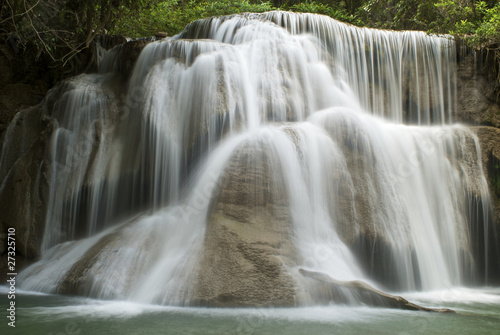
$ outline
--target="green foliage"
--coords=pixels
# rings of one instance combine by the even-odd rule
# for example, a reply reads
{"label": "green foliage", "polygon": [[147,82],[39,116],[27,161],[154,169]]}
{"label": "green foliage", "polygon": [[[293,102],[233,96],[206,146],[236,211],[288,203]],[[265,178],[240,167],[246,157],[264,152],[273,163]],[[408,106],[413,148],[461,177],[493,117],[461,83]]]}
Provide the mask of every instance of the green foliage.
{"label": "green foliage", "polygon": [[110,32],[117,34],[121,34],[132,37],[150,36],[160,31],[166,32],[170,35],[174,35],[180,32],[189,23],[195,20],[208,17],[246,12],[263,12],[275,9],[269,2],[265,2],[253,3],[248,0],[241,0],[235,1],[223,0],[209,1],[211,0],[199,1],[192,0],[186,1],[180,1],[171,0],[159,2],[139,12],[125,9],[125,13],[121,18],[117,20],[114,27]]}
{"label": "green foliage", "polygon": [[299,0],[275,0],[268,2],[256,0],[115,0],[3,0],[0,3],[0,36],[5,40],[14,36],[24,45],[28,43],[35,45],[38,52],[37,57],[41,54],[49,55],[51,59],[65,62],[87,47],[97,34],[104,33],[117,34],[133,37],[150,36],[162,31],[172,36],[180,32],[188,23],[201,18],[245,12],[262,12],[279,9],[323,14],[355,25],[386,29],[403,30],[422,30],[434,33],[443,33],[452,34],[459,38],[464,38],[470,46],[477,47],[487,46],[497,48],[500,43],[500,2],[496,0],[345,0],[338,1],[328,0],[303,1]]}
{"label": "green foliage", "polygon": [[387,1],[381,0],[367,0],[359,10],[359,16],[363,21],[366,26],[377,28],[400,30],[428,30],[432,28],[429,24],[436,21],[438,13],[433,0],[391,0]]}
{"label": "green foliage", "polygon": [[500,43],[500,3],[497,3],[493,8],[487,8],[485,2],[481,1],[478,10],[482,15],[482,20],[478,23],[474,32],[476,36],[476,42],[483,44],[489,44],[491,45]]}
{"label": "green foliage", "polygon": [[275,9],[269,2],[265,2],[253,3],[247,0],[233,1],[223,0],[218,1],[207,1],[208,6],[206,6],[204,15],[206,15],[206,17],[224,15],[239,13],[248,12],[254,12],[256,13],[269,11]]}
{"label": "green foliage", "polygon": [[368,0],[360,7],[358,17],[367,25],[373,27],[400,30],[422,30],[437,33],[451,34],[456,36],[477,35],[477,39],[473,42],[498,39],[500,16],[499,12],[500,3],[492,1],[456,0]]}
{"label": "green foliage", "polygon": [[[171,36],[180,32],[189,23],[195,20],[208,17],[246,12],[264,12],[278,9],[323,14],[342,21],[362,26],[362,21],[356,16],[358,4],[362,2],[361,0],[339,1],[282,1],[266,2],[246,0],[196,0],[180,1],[170,0],[168,1],[160,1],[140,11],[124,9],[124,14],[116,22],[110,33],[121,34],[131,37],[151,36],[160,31],[166,32]],[[349,12],[348,8],[355,9]]]}
{"label": "green foliage", "polygon": [[313,2],[303,2],[296,4],[292,5],[289,9],[295,12],[299,12],[314,13],[326,15],[338,20],[349,23],[357,25],[361,25],[362,23],[355,14],[351,14],[346,10],[344,2],[341,2],[337,5],[329,5],[312,1]]}
{"label": "green foliage", "polygon": [[468,1],[456,0],[442,0],[436,3],[435,5],[440,15],[441,21],[439,27],[442,30],[447,31],[453,34],[459,34],[464,35],[473,33],[475,23],[479,19],[475,4]]}
{"label": "green foliage", "polygon": [[[442,0],[435,4],[441,16],[441,22],[437,26],[442,32],[446,32],[453,35],[458,39],[464,40],[467,45],[474,48],[490,48],[497,49],[500,42],[500,3],[492,4],[485,1],[446,0],[445,0]],[[497,51],[495,58],[500,66],[500,56]]]}

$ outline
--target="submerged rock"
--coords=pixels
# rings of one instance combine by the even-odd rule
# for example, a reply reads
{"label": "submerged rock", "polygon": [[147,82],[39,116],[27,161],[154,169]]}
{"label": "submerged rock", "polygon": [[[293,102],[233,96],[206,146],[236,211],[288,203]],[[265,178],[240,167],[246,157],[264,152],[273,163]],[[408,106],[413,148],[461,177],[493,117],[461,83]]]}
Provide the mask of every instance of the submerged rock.
{"label": "submerged rock", "polygon": [[362,303],[370,306],[392,308],[430,312],[451,313],[456,313],[453,310],[445,308],[431,308],[418,305],[407,300],[400,296],[395,296],[376,289],[368,284],[361,281],[342,281],[336,280],[325,274],[303,269],[299,269],[299,273],[305,277],[315,280],[319,283],[317,291],[318,295],[317,298],[325,303],[333,302],[338,303],[346,303],[350,302],[346,298],[346,291],[350,294],[354,295],[359,298],[358,303]]}

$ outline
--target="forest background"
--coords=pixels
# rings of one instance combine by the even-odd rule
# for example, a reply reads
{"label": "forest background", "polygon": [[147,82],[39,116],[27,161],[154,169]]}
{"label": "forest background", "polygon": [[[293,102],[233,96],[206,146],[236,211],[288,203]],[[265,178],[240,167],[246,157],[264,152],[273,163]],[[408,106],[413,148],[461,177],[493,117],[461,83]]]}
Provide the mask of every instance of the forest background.
{"label": "forest background", "polygon": [[454,36],[457,41],[470,47],[493,53],[497,70],[500,63],[500,1],[496,0],[477,1],[473,0],[397,0],[291,1],[277,0],[265,2],[252,0],[184,0],[180,1],[138,0],[0,0],[0,41],[2,45],[11,47],[19,58],[23,58],[25,65],[60,69],[51,74],[51,81],[57,81],[75,73],[67,68],[74,69],[78,59],[77,55],[85,51],[100,34],[119,35],[135,38],[153,36],[159,32],[166,32],[170,37],[180,32],[188,23],[201,18],[245,12],[262,12],[274,10],[319,13],[357,26],[397,30],[420,30],[435,34],[448,34]]}

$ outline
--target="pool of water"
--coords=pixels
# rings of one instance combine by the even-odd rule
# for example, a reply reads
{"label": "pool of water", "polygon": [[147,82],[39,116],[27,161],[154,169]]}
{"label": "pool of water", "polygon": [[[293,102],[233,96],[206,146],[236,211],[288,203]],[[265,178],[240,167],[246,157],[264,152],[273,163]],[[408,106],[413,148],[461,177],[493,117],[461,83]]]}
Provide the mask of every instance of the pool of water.
{"label": "pool of water", "polygon": [[8,303],[6,288],[0,287],[3,314],[0,334],[84,335],[89,334],[264,334],[447,334],[500,334],[500,289],[468,289],[460,288],[438,292],[403,294],[409,300],[426,306],[453,308],[457,314],[447,314],[364,307],[332,306],[264,309],[236,309],[190,308],[144,305],[123,301],[104,301],[74,297],[35,294],[26,292],[16,294],[16,328],[9,327],[6,308]]}

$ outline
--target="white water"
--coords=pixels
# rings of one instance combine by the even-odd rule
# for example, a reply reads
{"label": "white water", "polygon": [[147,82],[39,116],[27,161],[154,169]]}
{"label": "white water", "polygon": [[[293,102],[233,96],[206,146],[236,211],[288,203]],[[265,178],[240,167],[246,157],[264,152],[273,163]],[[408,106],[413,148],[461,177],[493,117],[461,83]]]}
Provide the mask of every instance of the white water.
{"label": "white water", "polygon": [[[51,292],[65,291],[60,288],[77,284],[76,293],[107,299],[126,299],[148,303],[189,305],[192,280],[197,274],[197,258],[203,251],[203,240],[213,190],[236,149],[254,142],[270,154],[274,180],[282,180],[292,221],[298,263],[287,271],[294,276],[298,267],[323,272],[339,280],[363,279],[377,285],[377,280],[355,252],[371,258],[371,250],[365,250],[355,242],[368,236],[385,245],[381,261],[392,281],[381,284],[404,290],[434,290],[463,284],[465,271],[473,271],[465,209],[467,197],[479,197],[487,204],[489,198],[474,134],[464,127],[447,125],[454,102],[454,46],[449,40],[416,32],[401,33],[354,28],[321,16],[275,12],[266,14],[228,17],[195,22],[177,37],[149,44],[140,55],[128,85],[120,85],[113,74],[83,75],[61,89],[55,106],[47,104],[58,123],[49,152],[52,172],[42,260],[24,271],[19,278],[24,289]],[[81,262],[87,266],[80,278],[71,278],[72,268]],[[117,68],[109,58],[100,70]],[[59,243],[83,237],[89,238],[63,245]],[[142,210],[150,210],[140,217],[129,220]],[[406,126],[402,122],[416,123],[421,126]],[[108,242],[94,250],[100,240]]]}

